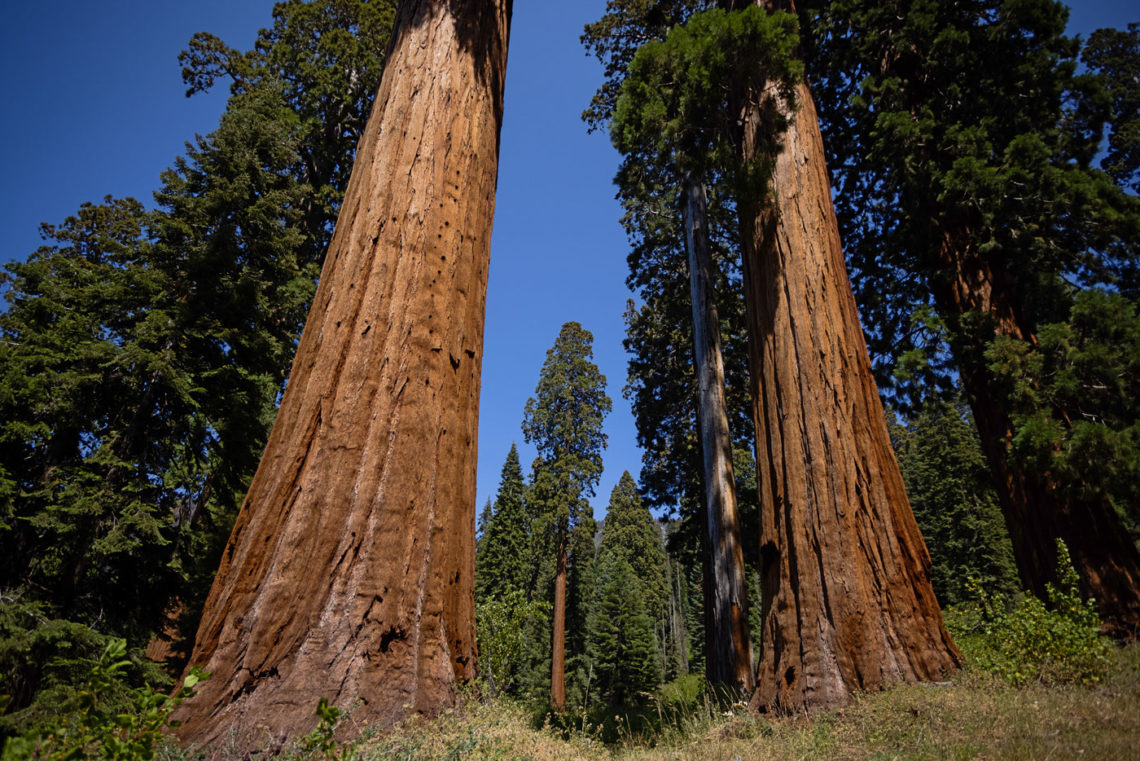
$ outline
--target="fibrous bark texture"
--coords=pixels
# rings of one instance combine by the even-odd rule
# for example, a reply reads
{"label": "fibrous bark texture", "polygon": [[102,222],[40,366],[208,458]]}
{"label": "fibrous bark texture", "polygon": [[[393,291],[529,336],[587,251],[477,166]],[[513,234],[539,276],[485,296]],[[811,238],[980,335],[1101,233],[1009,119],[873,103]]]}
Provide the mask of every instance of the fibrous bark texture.
{"label": "fibrous bark texture", "polygon": [[[1140,631],[1140,555],[1109,498],[1092,490],[1067,488],[1049,473],[1033,472],[1011,455],[1013,436],[1011,421],[1000,401],[1009,395],[996,385],[983,356],[983,342],[972,346],[953,346],[983,447],[995,483],[1023,583],[1040,599],[1047,599],[1046,585],[1058,579],[1056,539],[1064,540],[1082,583],[1082,593],[1096,599],[1105,630],[1118,638],[1135,638]],[[936,279],[933,291],[938,309],[952,321],[977,321],[978,314],[989,318],[995,333],[1036,344],[1036,339],[1017,309],[1012,278],[970,245],[961,242],[969,236],[948,234],[938,252],[944,276]]]}
{"label": "fibrous bark texture", "polygon": [[720,325],[715,302],[714,265],[708,238],[707,203],[703,184],[687,177],[684,193],[684,217],[690,277],[695,364],[699,386],[698,414],[704,478],[708,541],[711,554],[708,650],[706,654],[706,675],[710,683],[730,687],[744,695],[750,694],[754,686],[751,648],[746,611],[744,565],[738,517],[732,456],[732,438],[729,430],[720,337]]}
{"label": "fibrous bark texture", "polygon": [[407,0],[399,6],[392,46],[274,429],[232,534],[203,613],[191,661],[213,675],[179,711],[181,738],[206,743],[229,737],[240,750],[313,727],[318,698],[355,709],[353,724],[392,722],[412,712],[433,712],[454,701],[456,685],[475,676],[473,593],[476,436],[485,301],[511,0]]}
{"label": "fibrous bark texture", "polygon": [[554,592],[552,636],[551,681],[551,705],[558,710],[565,709],[565,633],[567,582],[567,555],[564,539],[558,550],[557,565],[554,583]]}
{"label": "fibrous bark texture", "polygon": [[761,651],[753,707],[763,710],[805,710],[844,703],[853,691],[878,689],[897,683],[936,679],[955,669],[960,657],[945,628],[931,584],[929,556],[914,519],[890,442],[842,253],[815,107],[806,83],[796,87],[796,109],[790,110],[774,91],[756,95],[745,110],[742,150],[746,160],[763,158],[759,114],[765,109],[779,109],[789,123],[773,165],[769,195],[740,203],[761,507],[762,619]]}

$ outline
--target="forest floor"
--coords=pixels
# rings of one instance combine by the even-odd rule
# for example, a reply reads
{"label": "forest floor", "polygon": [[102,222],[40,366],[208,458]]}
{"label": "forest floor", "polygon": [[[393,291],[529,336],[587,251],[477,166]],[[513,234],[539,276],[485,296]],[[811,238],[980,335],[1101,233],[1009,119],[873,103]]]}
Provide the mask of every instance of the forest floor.
{"label": "forest floor", "polygon": [[627,734],[617,743],[605,744],[589,729],[561,733],[547,726],[536,729],[532,712],[520,704],[505,701],[471,702],[434,720],[414,719],[377,734],[365,733],[356,750],[359,761],[470,759],[628,759],[632,760],[839,759],[1071,759],[1140,760],[1140,644],[1117,651],[1114,673],[1100,685],[1053,687],[1035,684],[1014,688],[984,674],[965,669],[950,684],[902,687],[881,693],[860,695],[844,709],[813,716],[753,717],[741,711],[701,711],[651,734]]}

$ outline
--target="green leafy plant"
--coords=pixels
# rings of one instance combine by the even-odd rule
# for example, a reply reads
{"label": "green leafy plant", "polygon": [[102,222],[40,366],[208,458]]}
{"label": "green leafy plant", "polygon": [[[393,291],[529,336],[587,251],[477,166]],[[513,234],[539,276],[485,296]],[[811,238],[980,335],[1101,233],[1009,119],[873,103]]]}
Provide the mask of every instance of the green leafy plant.
{"label": "green leafy plant", "polygon": [[535,623],[549,617],[553,607],[545,601],[527,599],[523,591],[519,589],[513,589],[498,597],[492,598],[478,605],[476,613],[480,674],[480,680],[490,695],[513,694],[518,686],[521,665],[525,656],[526,636]]}
{"label": "green leafy plant", "polygon": [[300,739],[300,759],[324,759],[330,761],[353,761],[356,757],[355,746],[339,743],[335,738],[335,732],[341,718],[341,710],[335,706],[330,705],[327,698],[321,697],[315,712],[319,719],[318,726],[311,732]]}
{"label": "green leafy plant", "polygon": [[991,673],[1016,686],[1035,681],[1050,685],[1072,683],[1089,685],[1102,681],[1111,666],[1111,644],[1099,633],[1100,625],[1094,599],[1082,600],[1078,587],[1078,579],[1065,544],[1057,540],[1059,583],[1047,585],[1049,606],[1033,595],[1027,594],[1011,605],[1003,595],[987,593],[974,582],[970,585],[976,596],[976,603],[947,610],[946,622],[970,664],[983,671]]}
{"label": "green leafy plant", "polygon": [[[149,684],[129,689],[124,683],[124,673],[133,664],[127,657],[126,640],[114,639],[109,642],[100,656],[92,665],[85,682],[77,693],[78,710],[66,718],[32,728],[9,740],[3,751],[2,761],[33,759],[40,761],[69,761],[73,759],[98,758],[110,761],[150,761],[164,740],[163,728],[178,726],[169,716],[181,702],[194,694],[194,687],[208,675],[193,668],[177,692],[171,696],[155,691]],[[116,698],[125,691],[128,697],[129,710],[120,712]]]}

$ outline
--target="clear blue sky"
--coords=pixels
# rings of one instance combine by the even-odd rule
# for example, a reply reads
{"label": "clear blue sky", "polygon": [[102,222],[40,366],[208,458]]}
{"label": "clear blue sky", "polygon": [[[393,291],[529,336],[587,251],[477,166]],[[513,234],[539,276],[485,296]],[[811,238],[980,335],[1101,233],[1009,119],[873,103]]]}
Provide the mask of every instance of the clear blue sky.
{"label": "clear blue sky", "polygon": [[[525,468],[535,455],[521,440],[520,424],[524,402],[533,392],[541,364],[563,321],[577,320],[595,334],[595,358],[608,381],[615,408],[607,423],[606,472],[593,504],[599,517],[623,469],[638,474],[640,460],[630,408],[621,396],[626,359],[622,348],[626,243],[611,182],[618,160],[605,135],[587,135],[579,116],[600,80],[600,68],[586,57],[577,39],[584,24],[602,15],[605,0],[515,0],[488,300],[479,441],[479,507],[496,490],[501,466],[512,441],[517,441]],[[39,245],[38,223],[60,221],[84,202],[110,194],[150,201],[159,175],[195,134],[212,131],[224,106],[225,92],[185,99],[177,55],[195,31],[212,31],[234,47],[247,48],[271,18],[272,0],[86,0],[40,0],[10,3],[0,33],[0,164],[5,168],[0,193],[0,228],[5,232],[0,261],[22,259]],[[1073,10],[1071,30],[1086,35],[1099,26],[1121,26],[1140,19],[1135,0],[1085,0]]]}

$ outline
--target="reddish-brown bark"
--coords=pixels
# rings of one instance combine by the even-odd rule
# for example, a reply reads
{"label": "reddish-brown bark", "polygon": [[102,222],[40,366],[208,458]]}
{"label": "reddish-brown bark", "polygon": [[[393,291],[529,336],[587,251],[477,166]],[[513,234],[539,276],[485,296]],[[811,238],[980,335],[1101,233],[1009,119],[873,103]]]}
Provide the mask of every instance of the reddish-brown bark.
{"label": "reddish-brown bark", "polygon": [[558,710],[565,709],[565,623],[567,584],[567,555],[564,542],[558,549],[557,565],[554,583],[553,617],[552,626],[551,689],[551,705]]}
{"label": "reddish-brown bark", "polygon": [[[771,179],[772,197],[750,216],[742,204],[745,251],[745,276],[760,480],[763,623],[755,707],[796,711],[842,703],[856,690],[879,689],[896,683],[936,679],[955,669],[960,658],[946,630],[930,581],[930,560],[911,510],[890,442],[842,254],[815,110],[808,87],[801,84]],[[746,126],[745,156],[752,140]]]}
{"label": "reddish-brown bark", "polygon": [[[1140,631],[1140,554],[1107,496],[1084,489],[1067,488],[1051,474],[1033,472],[1011,455],[1013,427],[1001,400],[1008,398],[987,369],[979,345],[953,347],[986,457],[995,483],[1023,583],[1040,598],[1047,599],[1046,584],[1058,580],[1056,539],[1064,539],[1082,584],[1082,592],[1096,599],[1105,630],[1116,637],[1135,638]],[[986,316],[994,333],[1035,344],[1037,340],[1017,309],[1012,278],[989,258],[980,254],[966,242],[968,235],[947,234],[939,251],[943,277],[935,279],[933,292],[938,309],[954,321]]]}
{"label": "reddish-brown bark", "polygon": [[698,377],[698,417],[703,466],[707,536],[711,556],[707,606],[708,616],[706,675],[710,683],[729,687],[743,695],[750,694],[754,686],[751,645],[746,612],[744,565],[738,516],[732,455],[732,437],[729,429],[720,336],[720,323],[715,303],[714,265],[708,238],[707,204],[704,185],[689,178],[684,189],[684,215],[690,279],[695,366]]}
{"label": "reddish-brown bark", "polygon": [[454,701],[456,684],[474,677],[473,581],[476,435],[484,312],[511,0],[406,0],[399,5],[392,47],[274,429],[233,532],[203,613],[191,661],[213,675],[178,712],[180,737],[202,743],[233,737],[239,750],[312,727],[318,698],[356,709],[354,724],[392,722],[412,712],[433,712]]}
{"label": "reddish-brown bark", "polygon": [[[912,513],[890,442],[843,258],[815,107],[807,84],[795,87],[796,109],[790,110],[772,88],[742,99],[742,158],[774,161],[769,195],[745,195],[739,204],[744,248],[744,276],[757,439],[763,601],[760,658],[753,707],[762,710],[808,710],[844,703],[854,691],[879,689],[897,683],[936,679],[957,668],[960,657],[943,624],[941,613],[930,583],[930,560]],[[776,156],[766,156],[762,114],[782,113],[788,125]],[[770,10],[777,3],[758,1]]]}

